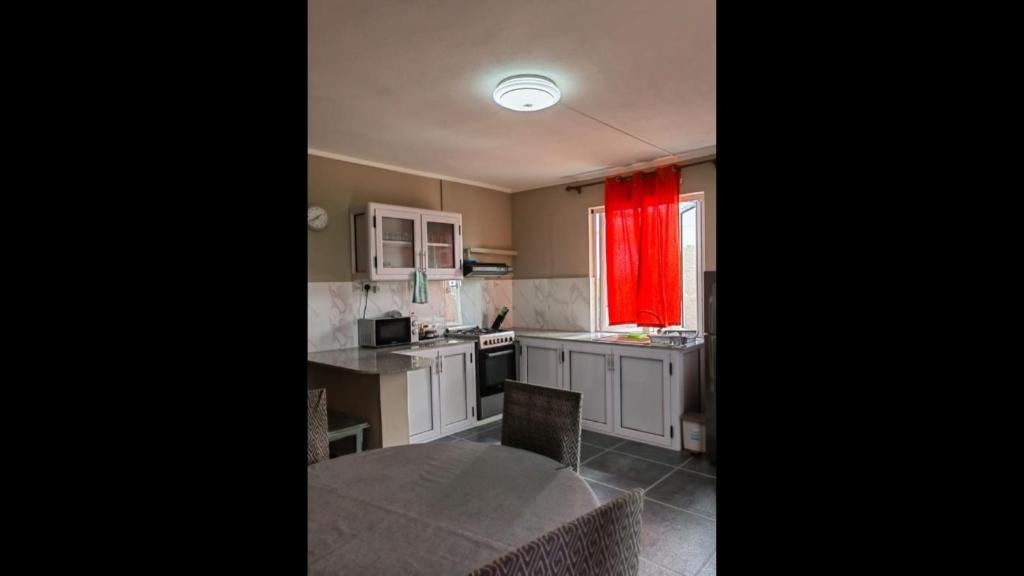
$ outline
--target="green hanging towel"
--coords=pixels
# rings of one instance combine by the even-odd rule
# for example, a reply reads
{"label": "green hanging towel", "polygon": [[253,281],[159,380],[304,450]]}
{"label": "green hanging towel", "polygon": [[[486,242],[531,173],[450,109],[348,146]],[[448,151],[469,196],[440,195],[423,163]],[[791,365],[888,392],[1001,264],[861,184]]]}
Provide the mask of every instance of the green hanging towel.
{"label": "green hanging towel", "polygon": [[427,279],[425,270],[416,269],[414,276],[413,297],[411,302],[420,304],[427,303],[428,299]]}

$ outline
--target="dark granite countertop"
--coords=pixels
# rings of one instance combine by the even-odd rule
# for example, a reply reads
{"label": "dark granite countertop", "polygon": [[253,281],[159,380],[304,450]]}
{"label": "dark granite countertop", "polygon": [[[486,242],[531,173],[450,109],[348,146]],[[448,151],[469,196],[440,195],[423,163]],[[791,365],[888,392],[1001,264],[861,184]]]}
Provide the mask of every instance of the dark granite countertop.
{"label": "dark granite countertop", "polygon": [[372,348],[358,347],[312,352],[307,353],[307,361],[362,374],[397,374],[427,368],[433,365],[433,360],[399,353],[405,351],[439,348],[473,343],[470,341],[439,338],[434,340],[409,345],[384,348]]}

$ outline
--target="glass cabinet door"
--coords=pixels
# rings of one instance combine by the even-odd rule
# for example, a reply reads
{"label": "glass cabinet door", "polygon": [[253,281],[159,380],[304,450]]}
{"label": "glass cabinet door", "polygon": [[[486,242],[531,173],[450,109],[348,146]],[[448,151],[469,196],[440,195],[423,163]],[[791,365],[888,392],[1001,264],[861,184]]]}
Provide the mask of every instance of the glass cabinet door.
{"label": "glass cabinet door", "polygon": [[419,219],[417,214],[393,210],[377,209],[376,214],[376,224],[379,230],[377,236],[377,258],[376,267],[379,274],[393,274],[397,276],[403,276],[411,273],[417,266],[419,247]]}
{"label": "glass cabinet door", "polygon": [[424,250],[426,258],[426,266],[428,273],[433,277],[461,277],[461,223],[459,218],[439,215],[424,215],[423,219],[424,235]]}

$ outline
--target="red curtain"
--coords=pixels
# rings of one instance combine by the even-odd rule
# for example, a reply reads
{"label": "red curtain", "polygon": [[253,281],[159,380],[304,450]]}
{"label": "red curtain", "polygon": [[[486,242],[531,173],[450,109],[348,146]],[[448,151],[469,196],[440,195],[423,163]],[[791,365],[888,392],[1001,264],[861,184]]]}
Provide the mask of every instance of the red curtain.
{"label": "red curtain", "polygon": [[665,166],[649,174],[636,173],[629,177],[610,177],[605,182],[606,258],[609,323],[664,327],[681,324],[681,261],[679,230],[679,176],[676,166]]}

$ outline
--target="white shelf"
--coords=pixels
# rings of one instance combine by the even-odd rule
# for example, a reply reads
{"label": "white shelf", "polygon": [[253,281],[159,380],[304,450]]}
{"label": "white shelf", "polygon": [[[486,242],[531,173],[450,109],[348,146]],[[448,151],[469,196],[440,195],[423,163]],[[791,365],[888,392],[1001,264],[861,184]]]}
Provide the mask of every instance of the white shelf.
{"label": "white shelf", "polygon": [[515,256],[519,253],[515,250],[500,249],[484,248],[470,248],[467,250],[471,253],[501,255],[511,256]]}
{"label": "white shelf", "polygon": [[386,240],[382,240],[382,243],[384,244],[395,245],[410,246],[414,243],[411,241],[404,241]]}

